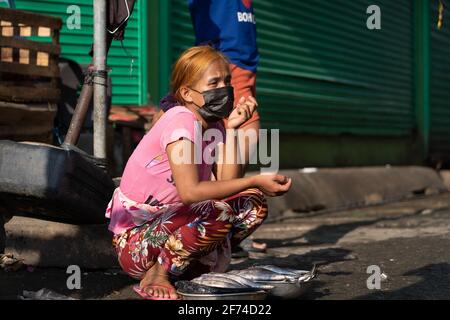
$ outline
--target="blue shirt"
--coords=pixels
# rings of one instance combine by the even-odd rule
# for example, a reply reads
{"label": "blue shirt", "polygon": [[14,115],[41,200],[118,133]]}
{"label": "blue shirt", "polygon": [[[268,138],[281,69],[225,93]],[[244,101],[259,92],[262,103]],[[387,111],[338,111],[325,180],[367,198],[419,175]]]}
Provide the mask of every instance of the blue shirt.
{"label": "blue shirt", "polygon": [[222,52],[229,58],[232,63],[242,68],[255,72],[259,61],[259,55],[256,42],[256,23],[251,0],[188,0],[189,8],[196,37],[196,45],[209,43]]}

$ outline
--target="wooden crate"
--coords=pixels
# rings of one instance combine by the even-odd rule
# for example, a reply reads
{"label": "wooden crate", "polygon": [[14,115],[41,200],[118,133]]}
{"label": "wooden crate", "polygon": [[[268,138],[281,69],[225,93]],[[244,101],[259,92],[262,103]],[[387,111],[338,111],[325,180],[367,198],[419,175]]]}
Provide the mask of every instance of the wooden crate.
{"label": "wooden crate", "polygon": [[[57,102],[60,98],[58,61],[60,52],[59,33],[62,23],[60,18],[37,14],[25,11],[1,8],[0,10],[0,101],[19,102]],[[51,38],[51,42],[45,41],[44,37]],[[30,40],[29,37],[37,37],[37,40]]]}
{"label": "wooden crate", "polygon": [[51,144],[53,141],[53,135],[52,131],[54,126],[54,120],[57,110],[57,105],[53,103],[30,103],[24,104],[0,101],[0,110],[1,114],[0,119],[0,140],[27,141],[41,142]]}

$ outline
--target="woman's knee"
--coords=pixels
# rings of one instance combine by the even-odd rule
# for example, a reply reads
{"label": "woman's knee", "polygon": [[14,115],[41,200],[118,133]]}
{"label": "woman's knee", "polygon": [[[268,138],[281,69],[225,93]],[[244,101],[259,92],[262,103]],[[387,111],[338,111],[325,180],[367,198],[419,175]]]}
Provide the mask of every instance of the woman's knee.
{"label": "woman's knee", "polygon": [[267,200],[265,196],[261,193],[260,200],[259,211],[258,209],[260,218],[264,220],[267,218],[268,214],[268,209]]}
{"label": "woman's knee", "polygon": [[231,231],[232,225],[232,224],[236,218],[236,214],[232,207],[227,203],[223,201],[215,200],[213,202],[214,209],[213,213],[211,217],[215,222],[215,223],[219,223],[221,225],[221,229]]}
{"label": "woman's knee", "polygon": [[198,216],[202,216],[201,220],[206,221],[221,223],[221,222],[225,224],[232,222],[234,220],[235,214],[233,209],[227,202],[218,200],[208,200],[198,204],[195,210],[197,211]]}
{"label": "woman's knee", "polygon": [[268,209],[267,200],[263,192],[256,188],[251,188],[253,189],[248,189],[243,192],[243,196],[246,197],[246,201],[251,203],[251,205],[252,211],[256,212],[257,217],[262,221],[263,221],[267,218],[268,214]]}

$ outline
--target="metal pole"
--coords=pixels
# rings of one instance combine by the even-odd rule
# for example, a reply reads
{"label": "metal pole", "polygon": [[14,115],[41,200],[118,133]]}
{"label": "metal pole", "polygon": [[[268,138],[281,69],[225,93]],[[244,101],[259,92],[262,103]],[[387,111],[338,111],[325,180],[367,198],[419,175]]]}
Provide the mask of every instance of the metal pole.
{"label": "metal pole", "polygon": [[64,145],[77,145],[78,141],[83,124],[87,114],[92,97],[93,93],[93,89],[91,84],[85,83],[82,88],[74,113],[72,117],[70,125],[67,133],[65,137]]}
{"label": "metal pole", "polygon": [[106,87],[107,83],[106,62],[107,49],[106,48],[106,0],[94,0],[94,78],[93,76],[94,82],[94,136],[93,147],[94,157],[102,159],[106,159],[106,124],[107,120],[106,107]]}

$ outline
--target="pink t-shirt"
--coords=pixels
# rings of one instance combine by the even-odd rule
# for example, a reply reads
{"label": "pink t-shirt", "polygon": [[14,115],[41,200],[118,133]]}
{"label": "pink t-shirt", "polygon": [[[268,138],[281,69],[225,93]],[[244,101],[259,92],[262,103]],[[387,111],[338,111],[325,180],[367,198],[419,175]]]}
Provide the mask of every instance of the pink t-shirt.
{"label": "pink t-shirt", "polygon": [[[196,150],[196,160],[200,181],[210,180],[212,164],[204,155],[214,155],[215,146],[225,140],[225,131],[220,121],[212,126],[220,134],[221,140],[204,141],[201,124],[190,110],[182,106],[178,106],[170,109],[161,117],[144,137],[134,151],[127,163],[120,184],[120,193],[115,193],[106,214],[111,219],[109,229],[116,234],[146,222],[141,211],[139,220],[130,213],[129,207],[149,208],[147,217],[151,217],[151,213],[168,206],[182,202],[175,185],[166,151],[167,144],[184,138],[193,142]],[[133,203],[127,205],[123,202]]]}

